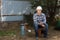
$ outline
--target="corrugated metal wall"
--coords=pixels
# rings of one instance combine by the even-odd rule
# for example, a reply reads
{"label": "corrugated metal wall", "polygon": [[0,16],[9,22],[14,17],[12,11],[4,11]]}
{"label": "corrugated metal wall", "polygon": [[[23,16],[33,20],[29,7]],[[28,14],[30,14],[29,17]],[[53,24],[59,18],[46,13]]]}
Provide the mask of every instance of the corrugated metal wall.
{"label": "corrugated metal wall", "polygon": [[[19,14],[25,13],[26,12],[28,7],[30,7],[30,5],[29,1],[13,1],[9,0],[11,1],[3,0],[2,1],[2,8],[1,13],[2,17],[1,15],[2,20],[0,21],[19,21],[23,20],[23,16]],[[18,16],[19,15],[21,16]]]}

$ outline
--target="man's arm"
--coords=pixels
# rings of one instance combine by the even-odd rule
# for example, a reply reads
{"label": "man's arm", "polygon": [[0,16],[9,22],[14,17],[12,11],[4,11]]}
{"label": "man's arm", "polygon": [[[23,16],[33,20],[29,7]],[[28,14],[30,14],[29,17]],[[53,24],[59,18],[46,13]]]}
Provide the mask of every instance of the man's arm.
{"label": "man's arm", "polygon": [[46,23],[46,17],[44,13],[43,18],[43,23]]}
{"label": "man's arm", "polygon": [[34,24],[38,24],[37,19],[37,17],[34,13],[33,18]]}
{"label": "man's arm", "polygon": [[43,15],[43,19],[42,17],[43,21],[39,23],[41,24],[40,25],[43,27],[45,27],[45,25],[44,25],[46,22],[46,17],[44,13]]}

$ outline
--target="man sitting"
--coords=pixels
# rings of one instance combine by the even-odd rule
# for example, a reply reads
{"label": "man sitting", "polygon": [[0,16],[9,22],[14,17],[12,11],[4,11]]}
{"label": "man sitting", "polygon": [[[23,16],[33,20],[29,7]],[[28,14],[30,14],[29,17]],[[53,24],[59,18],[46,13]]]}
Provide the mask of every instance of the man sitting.
{"label": "man sitting", "polygon": [[[39,5],[36,9],[37,12],[33,15],[33,19],[35,28],[36,38],[37,40],[38,38],[38,29],[42,27],[41,26],[46,29],[44,31],[43,33],[45,38],[47,37],[48,30],[48,26],[46,22],[46,17],[44,13],[42,13],[42,7],[40,6]],[[40,27],[39,28],[39,26],[40,26]]]}

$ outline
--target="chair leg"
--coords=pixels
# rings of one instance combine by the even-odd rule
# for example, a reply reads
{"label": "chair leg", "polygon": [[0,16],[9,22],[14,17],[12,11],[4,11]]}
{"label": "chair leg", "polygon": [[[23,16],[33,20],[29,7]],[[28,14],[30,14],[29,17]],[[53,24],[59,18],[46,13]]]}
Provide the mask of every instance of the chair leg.
{"label": "chair leg", "polygon": [[39,28],[38,32],[38,36],[41,37],[41,30]]}

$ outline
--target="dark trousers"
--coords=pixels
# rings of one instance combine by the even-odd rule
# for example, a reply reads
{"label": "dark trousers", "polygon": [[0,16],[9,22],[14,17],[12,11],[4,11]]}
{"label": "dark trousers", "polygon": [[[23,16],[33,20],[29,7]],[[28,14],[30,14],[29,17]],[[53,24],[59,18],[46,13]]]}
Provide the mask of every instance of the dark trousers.
{"label": "dark trousers", "polygon": [[[45,30],[44,28],[43,33],[44,37],[47,37],[48,31],[48,24],[46,22],[45,26]],[[38,29],[42,28],[39,26],[40,25],[34,24],[35,25],[34,29],[35,27],[35,32],[37,38],[38,36]]]}

